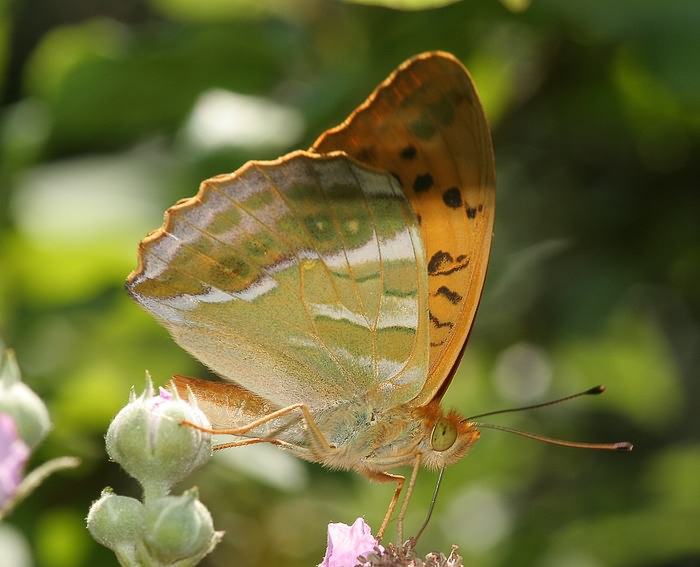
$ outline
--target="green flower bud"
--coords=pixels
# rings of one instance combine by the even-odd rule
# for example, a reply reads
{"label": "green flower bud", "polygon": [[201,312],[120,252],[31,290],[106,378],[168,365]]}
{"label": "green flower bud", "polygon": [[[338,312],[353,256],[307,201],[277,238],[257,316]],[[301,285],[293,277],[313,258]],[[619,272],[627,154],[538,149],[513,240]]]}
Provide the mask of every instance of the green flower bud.
{"label": "green flower bud", "polygon": [[192,489],[179,496],[167,496],[152,500],[146,504],[145,541],[150,554],[164,565],[187,559],[198,560],[211,551],[221,538],[222,533],[214,531],[212,519],[208,510],[197,498],[197,489]]}
{"label": "green flower bud", "polygon": [[116,495],[109,489],[104,489],[99,500],[93,502],[87,517],[87,526],[92,536],[97,542],[114,551],[121,557],[133,559],[130,563],[134,564],[137,553],[138,543],[143,535],[145,516],[145,509],[141,502],[133,498]]}
{"label": "green flower bud", "polygon": [[13,351],[7,350],[2,354],[3,347],[0,343],[0,413],[11,415],[18,430],[20,438],[32,449],[44,439],[51,427],[48,411],[42,400],[27,386],[21,382],[21,375]]}
{"label": "green flower bud", "polygon": [[106,436],[106,446],[109,456],[120,465],[143,486],[146,499],[167,495],[172,486],[209,459],[212,453],[211,435],[181,423],[186,421],[205,428],[210,428],[208,420],[199,409],[161,388],[160,395],[154,396],[150,380],[142,395],[136,399],[133,390],[129,404],[120,411],[111,423]]}

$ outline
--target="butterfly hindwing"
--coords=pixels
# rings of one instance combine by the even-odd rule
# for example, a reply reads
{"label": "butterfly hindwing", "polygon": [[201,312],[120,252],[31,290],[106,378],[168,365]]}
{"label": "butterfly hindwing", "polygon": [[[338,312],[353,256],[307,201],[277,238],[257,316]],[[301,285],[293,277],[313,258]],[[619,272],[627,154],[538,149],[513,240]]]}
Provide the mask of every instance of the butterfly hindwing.
{"label": "butterfly hindwing", "polygon": [[177,342],[211,369],[277,407],[302,401],[315,410],[363,397],[374,397],[379,404],[398,404],[412,398],[422,389],[427,373],[427,281],[425,261],[417,220],[401,189],[391,175],[368,169],[342,154],[320,156],[298,151],[273,162],[251,162],[232,175],[223,175],[204,181],[197,196],[179,203],[167,212],[163,226],[140,243],[140,264],[127,281],[128,292],[167,327]]}

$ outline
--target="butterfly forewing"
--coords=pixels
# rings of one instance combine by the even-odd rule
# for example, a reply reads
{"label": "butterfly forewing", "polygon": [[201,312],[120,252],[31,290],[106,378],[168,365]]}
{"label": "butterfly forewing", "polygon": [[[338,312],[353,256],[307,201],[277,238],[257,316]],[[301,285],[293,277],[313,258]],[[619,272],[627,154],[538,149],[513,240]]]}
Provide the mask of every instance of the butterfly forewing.
{"label": "butterfly forewing", "polygon": [[[204,181],[196,197],[181,202],[167,212],[163,227],[147,237],[140,246],[140,266],[127,280],[128,292],[167,327],[178,343],[217,373],[255,394],[247,408],[237,408],[246,416],[265,400],[269,409],[302,402],[317,410],[363,399],[375,399],[381,405],[395,405],[411,399],[422,389],[427,372],[428,355],[426,266],[417,220],[397,182],[390,175],[369,169],[340,154],[325,156],[296,152],[273,162],[251,162],[235,173]],[[210,392],[214,406],[229,403],[218,390]]]}
{"label": "butterfly forewing", "polygon": [[427,403],[443,393],[459,359],[475,315],[484,281],[493,227],[495,199],[494,159],[489,130],[474,86],[465,68],[452,55],[437,52],[419,55],[403,64],[341,125],[324,133],[311,149],[319,153],[341,150],[361,161],[392,173],[400,182],[418,216],[425,248],[429,285],[430,368],[427,383],[413,403],[419,405]]}

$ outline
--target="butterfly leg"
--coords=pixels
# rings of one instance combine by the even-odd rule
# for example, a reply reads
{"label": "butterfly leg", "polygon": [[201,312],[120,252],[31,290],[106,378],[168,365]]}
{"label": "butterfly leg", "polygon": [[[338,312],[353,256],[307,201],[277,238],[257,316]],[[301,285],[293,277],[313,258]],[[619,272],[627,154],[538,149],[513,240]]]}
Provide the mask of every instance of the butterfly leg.
{"label": "butterfly leg", "polygon": [[290,449],[298,453],[302,450],[302,448],[280,440],[271,438],[251,438],[242,440],[215,445],[213,448],[214,451],[217,451],[229,448],[239,447],[262,443],[268,443],[277,446]]}
{"label": "butterfly leg", "polygon": [[[384,472],[368,471],[364,473],[370,478],[382,482],[395,482],[397,485],[384,518],[377,534],[377,539],[381,540],[398,501],[405,482],[405,477],[401,475]],[[397,518],[397,536],[399,545],[403,544],[403,523],[408,506],[415,484],[421,461],[420,454],[416,454],[413,467],[406,494]]]}
{"label": "butterfly leg", "polygon": [[406,478],[402,475],[385,472],[368,471],[364,473],[371,479],[383,482],[396,482],[396,487],[388,508],[377,534],[377,540],[381,541],[389,521],[392,515],[399,498]]}
{"label": "butterfly leg", "polygon": [[399,544],[403,544],[403,523],[417,478],[421,460],[421,456],[418,452],[415,457],[415,460],[408,486],[397,520],[397,535]]}
{"label": "butterfly leg", "polygon": [[[300,409],[311,433],[312,440],[317,447],[323,452],[327,452],[331,446],[318,426],[306,404],[302,403],[297,403],[278,410],[240,427],[225,429],[219,429],[205,428],[194,423],[185,420],[180,423],[206,433],[221,435],[228,435],[241,436],[273,420],[284,416],[296,410]],[[252,439],[217,445],[216,450],[231,447],[240,446],[262,442],[266,442],[281,446],[292,446],[282,441],[270,438],[250,438]]]}

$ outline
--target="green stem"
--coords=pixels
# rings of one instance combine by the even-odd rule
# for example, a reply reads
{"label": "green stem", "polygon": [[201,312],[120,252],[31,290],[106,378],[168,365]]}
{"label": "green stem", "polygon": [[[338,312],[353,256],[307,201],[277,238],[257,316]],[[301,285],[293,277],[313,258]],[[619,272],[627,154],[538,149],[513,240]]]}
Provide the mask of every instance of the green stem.
{"label": "green stem", "polygon": [[47,478],[55,472],[65,469],[75,468],[80,465],[80,460],[76,457],[60,457],[41,464],[27,475],[19,485],[14,495],[6,502],[4,507],[0,511],[0,520],[7,516],[12,509],[22,500],[30,494]]}

